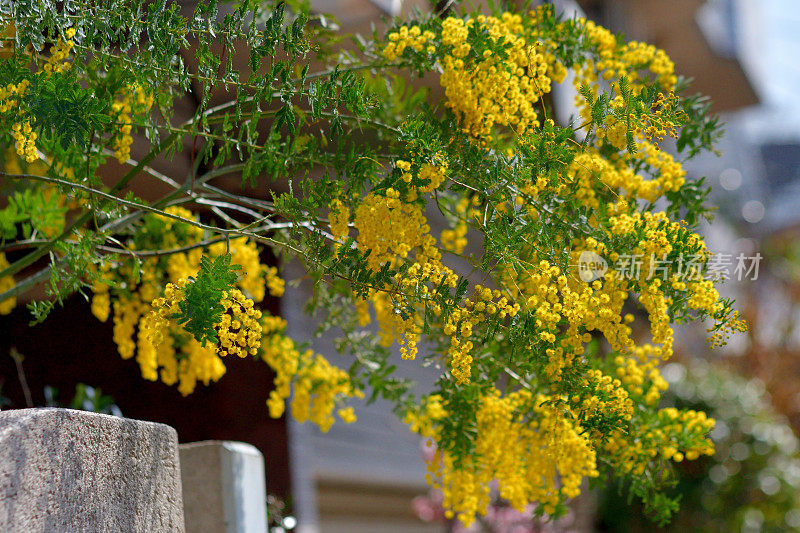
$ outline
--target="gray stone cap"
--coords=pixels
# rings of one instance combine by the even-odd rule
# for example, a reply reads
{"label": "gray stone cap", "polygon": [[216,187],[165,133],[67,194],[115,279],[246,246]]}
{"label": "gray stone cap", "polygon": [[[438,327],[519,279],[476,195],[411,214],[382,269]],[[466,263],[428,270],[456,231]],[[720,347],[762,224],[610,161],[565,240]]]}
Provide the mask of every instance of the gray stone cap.
{"label": "gray stone cap", "polygon": [[93,426],[97,425],[110,424],[110,427],[128,424],[136,425],[142,427],[152,426],[154,430],[163,431],[173,434],[177,440],[177,433],[171,426],[154,422],[137,420],[104,414],[65,408],[45,407],[43,408],[28,408],[22,409],[0,410],[0,439],[5,430],[10,427],[16,427],[31,421],[47,419],[55,420],[55,419],[84,422]]}
{"label": "gray stone cap", "polygon": [[187,443],[183,443],[179,445],[180,450],[208,447],[216,447],[241,454],[263,456],[259,450],[254,446],[248,443],[236,441],[214,440],[206,440]]}

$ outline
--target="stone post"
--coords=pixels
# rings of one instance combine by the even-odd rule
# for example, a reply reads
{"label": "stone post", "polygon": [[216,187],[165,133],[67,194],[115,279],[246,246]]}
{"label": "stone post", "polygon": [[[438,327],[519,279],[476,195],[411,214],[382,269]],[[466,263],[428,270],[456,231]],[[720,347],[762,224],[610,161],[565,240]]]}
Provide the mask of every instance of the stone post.
{"label": "stone post", "polygon": [[0,412],[0,530],[7,533],[37,531],[147,532],[184,532],[181,485],[176,431],[166,425],[74,410],[46,408],[16,410]]}
{"label": "stone post", "polygon": [[257,448],[245,443],[225,441],[205,441],[180,445],[180,460],[187,533],[267,533],[266,485],[265,481],[264,458]]}

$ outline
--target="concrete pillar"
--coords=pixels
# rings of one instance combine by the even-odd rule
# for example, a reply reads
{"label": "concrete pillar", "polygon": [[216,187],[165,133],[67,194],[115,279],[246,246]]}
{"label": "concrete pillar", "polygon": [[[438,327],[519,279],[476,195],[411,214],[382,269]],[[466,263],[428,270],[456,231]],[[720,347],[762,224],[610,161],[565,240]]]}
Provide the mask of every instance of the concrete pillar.
{"label": "concrete pillar", "polygon": [[187,533],[267,533],[266,485],[265,480],[264,459],[259,450],[249,444],[225,441],[204,441],[180,445],[180,459],[186,527]]}
{"label": "concrete pillar", "polygon": [[150,532],[155,531],[184,532],[184,526],[176,431],[169,426],[74,410],[49,408],[0,411],[0,531],[11,533],[37,531]]}

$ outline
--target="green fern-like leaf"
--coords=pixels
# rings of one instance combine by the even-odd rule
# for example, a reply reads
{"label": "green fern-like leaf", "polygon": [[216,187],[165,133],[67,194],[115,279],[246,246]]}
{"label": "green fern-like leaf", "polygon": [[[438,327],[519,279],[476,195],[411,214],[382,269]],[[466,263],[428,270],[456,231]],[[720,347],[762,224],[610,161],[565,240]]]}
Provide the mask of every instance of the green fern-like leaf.
{"label": "green fern-like leaf", "polygon": [[184,289],[184,298],[179,304],[179,311],[171,316],[186,330],[193,335],[196,340],[203,343],[209,342],[214,343],[218,340],[215,327],[219,322],[224,309],[221,303],[223,292],[232,289],[237,277],[236,271],[241,269],[241,265],[230,265],[231,256],[227,254],[218,257],[213,261],[207,257],[202,257],[199,271],[196,278],[190,281]]}

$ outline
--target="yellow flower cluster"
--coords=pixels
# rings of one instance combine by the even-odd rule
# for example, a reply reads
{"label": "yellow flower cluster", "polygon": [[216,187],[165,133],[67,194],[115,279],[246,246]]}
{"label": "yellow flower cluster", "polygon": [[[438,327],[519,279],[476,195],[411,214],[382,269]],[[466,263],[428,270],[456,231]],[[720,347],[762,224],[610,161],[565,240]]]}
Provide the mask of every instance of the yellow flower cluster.
{"label": "yellow flower cluster", "polygon": [[597,198],[597,184],[601,183],[613,190],[625,189],[629,193],[635,193],[633,181],[633,172],[626,167],[618,169],[608,160],[595,151],[587,151],[576,156],[570,167],[568,174],[568,179],[579,184],[574,198],[593,209],[599,208],[599,202]]}
{"label": "yellow flower cluster", "polygon": [[[178,383],[178,390],[185,395],[194,391],[197,382],[208,383],[219,379],[226,373],[222,357],[229,353],[243,356],[256,353],[261,339],[260,310],[255,309],[254,302],[261,302],[268,292],[275,297],[283,294],[284,285],[275,268],[261,264],[256,244],[245,238],[236,239],[169,255],[164,258],[149,257],[142,260],[140,277],[125,264],[115,269],[110,261],[99,266],[99,275],[93,287],[92,312],[99,320],[106,321],[113,306],[114,338],[122,358],[136,357],[144,378],[152,380],[159,379],[169,386]],[[197,275],[203,251],[213,258],[230,251],[232,264],[243,266],[235,288],[221,302],[226,309],[217,328],[220,346],[205,345],[188,336],[174,321],[164,319],[177,310],[177,301],[182,297],[180,289],[188,278]],[[199,227],[160,215],[150,215],[158,224],[148,224],[144,237],[148,241],[139,245],[155,249],[169,249],[195,244],[203,240],[205,232]],[[189,220],[196,220],[195,214],[185,208],[174,206],[166,209],[167,213]],[[136,243],[130,243],[131,248],[137,248]],[[159,298],[163,286],[164,296]]]}
{"label": "yellow flower cluster", "polygon": [[441,232],[440,241],[443,249],[457,254],[461,254],[468,243],[466,236],[468,231],[468,226],[466,222],[460,219],[453,229],[446,229]]}
{"label": "yellow flower cluster", "polygon": [[440,255],[435,247],[435,239],[429,235],[424,235],[422,248],[404,276],[397,274],[394,279],[400,291],[397,295],[389,292],[376,291],[372,298],[380,328],[382,341],[387,346],[396,340],[400,348],[402,359],[414,360],[417,354],[417,345],[421,332],[422,310],[409,301],[405,294],[418,294],[421,301],[427,303],[436,317],[440,316],[442,311],[440,305],[429,301],[433,288],[443,286],[452,289],[457,285],[458,277],[452,270],[442,265]]}
{"label": "yellow flower cluster", "polygon": [[[645,43],[633,42],[621,44],[613,33],[591,21],[581,20],[587,41],[593,46],[598,57],[597,61],[587,60],[574,66],[575,77],[573,81],[576,91],[575,101],[583,119],[588,122],[592,122],[591,105],[579,92],[582,85],[590,88],[593,99],[597,100],[599,89],[598,77],[611,81],[611,94],[616,94],[611,101],[611,108],[618,114],[625,114],[627,110],[618,82],[623,76],[627,79],[631,92],[636,96],[652,74],[658,82],[662,90],[671,95],[666,97],[662,93],[656,98],[648,124],[630,124],[634,139],[641,137],[652,142],[658,140],[668,133],[675,134],[675,124],[663,118],[663,113],[671,107],[672,93],[677,82],[673,63],[663,51]],[[627,144],[626,137],[630,115],[623,119],[609,113],[602,124],[595,124],[598,142],[606,141],[619,150],[624,150]]]}
{"label": "yellow flower cluster", "polygon": [[[628,117],[621,119],[615,114],[609,113],[604,119],[603,124],[598,124],[596,130],[598,141],[600,144],[604,140],[618,150],[623,150],[627,148]],[[615,113],[623,112],[626,108],[625,101],[621,95],[617,95],[611,102],[611,107]],[[615,87],[612,86],[612,92]]]}
{"label": "yellow flower cluster", "polygon": [[30,84],[29,80],[25,79],[18,84],[10,83],[3,87],[0,87],[0,113],[5,113],[15,108],[18,104],[18,99],[24,95]]}
{"label": "yellow flower cluster", "polygon": [[[630,338],[631,330],[622,319],[622,308],[628,296],[628,284],[611,269],[603,279],[587,283],[575,276],[564,272],[557,266],[541,259],[538,264],[532,264],[527,268],[515,271],[509,267],[506,268],[505,285],[511,288],[513,299],[520,303],[522,309],[533,313],[540,341],[548,358],[544,373],[555,382],[559,381],[565,368],[571,367],[575,358],[584,352],[584,344],[592,338],[588,332],[596,330],[601,332],[615,350],[633,346],[633,342]],[[592,250],[599,254],[603,252],[604,246],[590,238],[581,243],[576,243],[572,264],[578,264],[578,250]],[[557,343],[559,333],[564,337]]]}
{"label": "yellow flower cluster", "polygon": [[32,163],[38,159],[38,155],[35,142],[37,138],[37,134],[33,130],[29,121],[27,121],[22,124],[18,123],[12,124],[12,134],[15,140],[16,153],[20,156],[25,158],[28,163]]}
{"label": "yellow flower cluster", "polygon": [[493,290],[479,285],[475,285],[473,297],[475,301],[468,299],[464,301],[464,307],[455,309],[448,317],[443,329],[444,334],[450,337],[450,347],[448,353],[448,359],[452,375],[456,382],[461,384],[470,382],[472,358],[470,354],[474,346],[472,340],[474,327],[485,320],[495,319],[502,322],[508,317],[513,318],[520,311],[520,304],[512,303],[497,289]]}
{"label": "yellow flower cluster", "polygon": [[657,346],[656,353],[660,356],[662,360],[668,360],[673,354],[673,349],[674,333],[670,323],[670,318],[668,314],[668,302],[661,289],[661,280],[657,278],[647,283],[640,293],[639,301],[648,313],[652,338],[652,343]]}
{"label": "yellow flower cluster", "polygon": [[[278,418],[284,413],[286,399],[291,395],[293,386],[294,392],[291,403],[291,411],[294,418],[301,423],[309,420],[318,426],[322,432],[327,432],[334,422],[333,411],[345,398],[352,397],[362,398],[364,393],[355,388],[346,372],[330,364],[322,355],[314,354],[312,350],[299,351],[292,340],[285,335],[286,321],[274,316],[265,316],[262,321],[264,336],[260,352],[261,357],[276,373],[275,388],[270,394],[267,403],[271,417]],[[351,406],[338,409],[337,415],[346,423],[355,422],[356,416]]]}
{"label": "yellow flower cluster", "polygon": [[[647,124],[643,131],[643,135],[648,142],[655,143],[659,143],[663,141],[665,136],[677,137],[677,125],[672,119],[664,118],[665,112],[673,110],[677,104],[677,98],[674,92],[670,92],[666,95],[660,92],[651,106],[651,112],[648,117]],[[679,117],[686,118],[685,112],[679,111]]]}
{"label": "yellow flower cluster", "polygon": [[[489,137],[495,124],[513,128],[519,135],[531,128],[540,126],[535,106],[542,96],[551,91],[551,80],[547,75],[549,62],[545,56],[545,47],[539,40],[530,45],[525,37],[520,15],[505,13],[501,18],[479,16],[475,19],[448,18],[443,21],[441,41],[447,51],[441,59],[443,70],[440,81],[447,98],[446,105],[452,109],[461,122],[465,132],[477,137]],[[466,41],[471,28],[479,32],[487,32],[493,45],[504,47],[506,57],[502,58],[488,49],[482,52],[481,59],[475,61],[468,58],[472,46]]]}
{"label": "yellow flower cluster", "polygon": [[645,404],[651,406],[657,405],[663,392],[667,390],[668,384],[662,377],[658,367],[660,350],[652,345],[646,344],[636,347],[628,358],[618,354],[613,360],[616,367],[616,374],[623,384],[633,397],[642,398]]}
{"label": "yellow flower cluster", "polygon": [[[379,328],[378,332],[380,345],[384,347],[390,347],[400,335],[396,334],[396,328],[395,321],[397,317],[394,313],[389,294],[385,291],[375,291],[370,294],[369,302],[372,302]],[[372,321],[369,312],[369,303],[365,302],[368,305],[360,305],[359,316],[364,322],[363,326],[367,325]]]}
{"label": "yellow flower cluster", "polygon": [[[608,80],[625,76],[631,81],[634,89],[641,84],[636,82],[642,79],[641,70],[646,69],[656,76],[663,89],[669,91],[674,89],[677,79],[674,70],[674,64],[664,52],[651,45],[634,41],[623,44],[619,43],[615,35],[608,30],[589,20],[582,20],[587,41],[593,44],[600,59],[594,64],[588,65],[593,72],[600,73],[604,79]],[[580,87],[580,82],[576,82]]]}
{"label": "yellow flower cluster", "polygon": [[[407,200],[414,201],[419,193],[429,193],[439,188],[447,178],[448,165],[446,161],[440,161],[435,164],[427,162],[420,165],[418,172],[415,176],[412,170],[412,162],[404,160],[397,160],[396,165],[402,172],[401,179],[407,183],[411,183],[415,178],[426,183],[418,187],[411,188]],[[443,230],[441,237],[442,248],[456,253],[461,253],[467,244],[466,234],[468,229],[467,224],[460,220],[454,229]],[[337,232],[345,232],[347,220],[345,216],[350,214],[337,199],[331,203],[330,220],[336,219]],[[469,199],[465,198],[459,205],[459,211],[466,210],[469,205]],[[427,232],[428,228],[424,219],[416,219],[423,221],[421,230]],[[414,239],[410,246],[419,245],[419,239]],[[332,233],[335,237],[338,233],[334,231],[334,223],[331,222]],[[368,216],[379,216],[375,212],[371,211]],[[392,189],[391,196],[397,197]],[[399,205],[396,201],[391,206]],[[366,214],[362,210],[362,215]]]}
{"label": "yellow flower cluster", "polygon": [[49,50],[51,55],[45,62],[42,68],[48,75],[52,73],[60,73],[70,69],[72,65],[67,59],[72,49],[75,45],[73,38],[76,33],[75,28],[70,28],[65,31],[66,42],[59,37],[55,44],[52,45]]}
{"label": "yellow flower cluster", "polygon": [[175,374],[171,373],[167,376],[166,372],[174,361],[178,361],[177,375],[178,381],[178,391],[184,396],[193,393],[197,383],[201,382],[205,385],[217,381],[225,374],[226,368],[213,345],[209,344],[204,345],[192,337],[180,347],[182,357],[179,359],[171,355],[171,348],[168,343],[165,347],[165,357],[158,362],[162,367],[161,378],[164,383],[170,385],[175,383]]}
{"label": "yellow flower cluster", "polygon": [[132,128],[131,109],[128,96],[124,96],[122,100],[112,103],[112,111],[117,114],[118,121],[121,125],[120,129],[120,133],[116,138],[112,147],[116,158],[119,163],[125,163],[130,157],[130,148],[133,143],[133,138],[131,134]]}
{"label": "yellow flower cluster", "polygon": [[[443,403],[445,399],[439,394],[432,394],[422,398],[422,404],[420,408],[411,408],[407,410],[402,421],[409,425],[410,431],[427,437],[433,439],[438,437],[438,429],[435,424],[448,415]],[[429,482],[433,482],[430,477],[426,476]]]}
{"label": "yellow flower cluster", "polygon": [[[277,298],[282,297],[285,291],[285,281],[279,276],[277,267],[268,267],[265,271],[265,279],[267,288],[270,295]],[[248,283],[247,285],[242,284],[243,289],[248,290],[253,295],[256,287],[252,287],[252,291],[248,285],[255,285],[255,283]]]}
{"label": "yellow flower cluster", "polygon": [[[441,254],[422,210],[418,205],[400,200],[398,192],[390,188],[384,197],[373,192],[367,195],[355,210],[355,226],[358,231],[357,242],[360,250],[371,250],[367,263],[374,269],[387,262],[393,264],[415,251],[413,259],[405,273],[395,275],[392,285],[371,291],[368,300],[372,303],[379,326],[380,343],[384,346],[389,346],[396,341],[400,347],[401,356],[405,359],[415,359],[417,352],[417,345],[421,332],[422,317],[428,309],[436,317],[441,316],[442,309],[432,298],[433,291],[443,287],[453,289],[457,285],[458,275],[441,263]],[[454,334],[452,351],[461,354],[452,360],[464,362],[472,345],[469,341],[462,343]],[[364,326],[370,322],[369,308],[364,301],[357,304],[359,322]],[[399,160],[397,166],[405,173],[410,173],[412,166],[410,162]],[[435,167],[431,164],[431,171],[443,176],[446,165]],[[462,310],[449,318],[460,323],[462,311],[467,316],[466,310]],[[429,177],[429,184],[421,190],[426,190],[435,179]],[[457,368],[464,368],[464,364],[457,364]]]}
{"label": "yellow flower cluster", "polygon": [[[644,139],[637,141],[637,152],[633,155],[626,153],[620,156],[605,157],[598,150],[591,148],[577,155],[571,164],[567,176],[568,181],[577,183],[578,187],[574,194],[579,201],[594,209],[599,208],[598,191],[613,190],[631,200],[638,198],[654,203],[666,193],[679,190],[684,184],[686,173],[681,164],[670,155]],[[618,139],[609,141],[619,149],[625,149],[625,124],[622,123]],[[632,163],[643,167],[652,178],[646,179],[643,173],[636,173],[631,167]],[[598,131],[598,136],[609,135],[610,129],[603,133]]]}
{"label": "yellow flower cluster", "polygon": [[665,460],[680,462],[685,459],[694,460],[703,455],[714,455],[714,444],[706,435],[714,428],[714,420],[706,417],[705,413],[692,410],[681,411],[675,408],[669,407],[658,411],[656,416],[650,424],[644,423],[632,424],[624,430],[616,430],[604,445],[614,468],[624,474],[631,473],[642,476],[653,459],[659,456]]}
{"label": "yellow flower cluster", "polygon": [[177,357],[173,340],[180,333],[180,328],[171,317],[176,313],[187,283],[185,279],[181,279],[176,284],[168,283],[163,296],[152,300],[151,311],[140,318],[136,358],[144,378],[154,381],[159,377],[159,366],[161,380],[170,386],[180,379],[179,390],[184,395],[192,393],[198,380],[206,384],[219,379],[225,373],[225,367],[220,358],[232,353],[241,357],[257,354],[261,341],[262,328],[260,323],[261,311],[254,308],[254,303],[236,289],[224,293],[220,303],[225,308],[220,321],[215,327],[219,342],[218,346],[204,345],[192,338],[181,344],[182,357]]}
{"label": "yellow flower cluster", "polygon": [[225,309],[220,322],[216,327],[219,340],[218,353],[222,356],[233,354],[243,358],[248,355],[256,355],[260,346],[262,330],[260,322],[263,313],[254,307],[253,300],[245,297],[243,293],[237,289],[233,289],[229,292],[223,292],[223,297],[220,303]]}
{"label": "yellow flower cluster", "polygon": [[678,190],[684,185],[686,173],[679,162],[675,161],[672,155],[660,149],[656,145],[641,139],[637,144],[638,151],[633,157],[638,160],[645,162],[652,170],[655,179],[638,183],[638,187],[634,189],[639,197],[653,203],[665,193]]}
{"label": "yellow flower cluster", "polygon": [[[387,35],[388,42],[382,51],[382,56],[391,61],[403,55],[407,49],[439,55],[442,72],[440,83],[445,90],[448,105],[460,120],[464,131],[473,136],[489,139],[494,125],[510,127],[520,134],[539,125],[535,104],[551,89],[551,80],[561,83],[566,75],[566,69],[557,61],[553,52],[556,43],[537,40],[536,35],[527,35],[521,16],[506,12],[499,17],[480,16],[464,19],[450,16],[442,21],[440,35],[416,26],[403,26]],[[479,59],[472,58],[473,46],[467,41],[471,31],[489,36],[490,46],[481,51]],[[492,52],[494,47],[504,48],[501,54]]]}
{"label": "yellow flower cluster", "polygon": [[182,297],[182,289],[186,284],[186,279],[180,279],[176,284],[168,283],[163,297],[157,298],[152,302],[151,310],[139,318],[139,332],[136,349],[136,358],[144,378],[153,381],[160,378],[162,382],[168,385],[178,384],[178,391],[184,395],[191,394],[195,390],[198,380],[206,385],[221,378],[225,371],[225,367],[218,355],[218,349],[209,344],[204,345],[193,338],[188,338],[180,346],[180,354],[176,354],[176,346],[172,341],[178,330],[177,324],[171,319],[171,315],[178,311],[178,304]]}
{"label": "yellow flower cluster", "polygon": [[475,219],[479,216],[477,211],[474,207],[473,201],[478,202],[479,198],[477,195],[472,198],[465,195],[460,198],[454,209],[454,214],[456,217],[454,225],[450,228],[442,230],[440,237],[440,241],[442,249],[456,254],[462,254],[468,243],[467,234],[469,229],[468,220]]}
{"label": "yellow flower cluster", "polygon": [[600,417],[617,418],[624,420],[629,420],[633,414],[634,408],[633,402],[619,380],[603,374],[600,370],[594,369],[586,372],[582,381],[582,387],[586,394],[573,398],[581,419],[586,420]]}
{"label": "yellow flower cluster", "polygon": [[[427,182],[426,184],[415,188],[410,192],[408,200],[412,201],[416,199],[418,193],[429,193],[440,187],[445,182],[447,175],[448,165],[446,161],[442,161],[437,164],[428,163],[428,162],[422,164],[416,177],[420,180]],[[407,183],[411,183],[414,178],[412,170],[412,163],[405,160],[397,160],[396,165],[403,173],[401,177]]]}
{"label": "yellow flower cluster", "polygon": [[329,224],[332,236],[339,241],[344,241],[348,238],[349,228],[350,210],[340,199],[333,199],[329,205]]}
{"label": "yellow flower cluster", "polygon": [[[475,424],[475,453],[457,460],[450,452],[437,449],[429,466],[429,483],[442,491],[444,508],[448,517],[456,516],[467,528],[478,514],[485,514],[489,503],[491,481],[496,481],[500,496],[521,513],[531,501],[541,502],[546,513],[554,513],[556,505],[567,499],[578,496],[583,477],[597,477],[596,455],[586,434],[565,407],[557,405],[552,397],[533,394],[527,390],[512,392],[504,397],[495,389],[481,397]],[[421,411],[407,414],[406,419],[413,429],[435,441],[438,437],[438,421],[447,417],[446,406],[442,406],[440,399],[432,396]]]}
{"label": "yellow flower cluster", "polygon": [[[596,134],[599,142],[606,141],[618,150],[625,150],[627,146],[627,134],[629,126],[636,144],[644,143],[649,147],[645,156],[649,158],[668,156],[672,165],[671,157],[657,148],[654,143],[662,142],[665,135],[677,136],[677,125],[672,118],[664,117],[665,111],[670,109],[675,98],[674,94],[665,97],[663,93],[659,93],[655,101],[651,106],[651,112],[643,117],[628,115],[626,119],[621,119],[613,113],[605,116],[603,124],[597,125]],[[627,107],[621,94],[617,94],[611,101],[611,106],[615,113],[623,113]],[[585,118],[589,116],[588,109],[585,101],[581,112]],[[657,163],[651,163],[656,169],[662,166]],[[612,85],[612,91],[618,86]],[[682,117],[686,114],[681,112]],[[594,91],[598,91],[595,86]]]}
{"label": "yellow flower cluster", "polygon": [[419,192],[427,193],[439,188],[445,181],[448,168],[447,162],[443,161],[441,164],[437,165],[426,163],[421,166],[418,177],[422,180],[427,180],[428,184],[419,188]]}
{"label": "yellow flower cluster", "polygon": [[[0,315],[8,315],[16,306],[16,297],[11,297],[0,302]],[[0,279],[0,293],[2,293],[13,288],[17,284],[12,276],[5,276]],[[10,265],[4,252],[0,252],[0,270],[6,269]]]}
{"label": "yellow flower cluster", "polygon": [[149,111],[154,101],[153,96],[146,93],[143,88],[138,85],[133,85],[124,87],[112,105],[112,112],[116,114],[118,132],[115,136],[113,146],[115,156],[119,163],[125,163],[130,157],[130,148],[133,143],[132,130],[132,114],[140,113],[145,113]]}
{"label": "yellow flower cluster", "polygon": [[[638,279],[641,284],[645,285],[640,296],[640,301],[650,314],[654,342],[665,342],[663,358],[668,358],[671,353],[671,342],[672,334],[666,309],[670,302],[664,295],[662,278],[669,274],[667,283],[674,289],[686,291],[689,308],[703,311],[713,316],[721,309],[722,303],[712,280],[701,278],[699,267],[711,257],[702,238],[697,234],[686,230],[684,222],[671,222],[664,212],[640,212],[636,211],[631,214],[621,213],[609,218],[611,233],[615,235],[627,235],[633,233],[639,226],[644,226],[644,235],[630,252],[642,258]],[[662,265],[656,264],[673,251],[672,242],[678,240],[678,235],[683,235],[687,249],[695,251],[693,255],[698,268],[691,270],[688,265],[680,278],[673,265]],[[612,254],[611,259],[615,261],[618,257]]]}
{"label": "yellow flower cluster", "polygon": [[746,332],[748,329],[747,323],[741,318],[738,311],[734,311],[729,318],[718,325],[717,329],[710,328],[706,331],[712,334],[708,338],[709,345],[712,347],[720,347],[726,345],[729,338],[734,332]]}
{"label": "yellow flower cluster", "polygon": [[[165,289],[164,296],[154,299],[151,304],[151,311],[141,317],[139,321],[139,331],[136,358],[144,378],[153,381],[158,379],[159,360],[170,360],[167,364],[163,365],[166,370],[164,374],[168,381],[175,381],[171,379],[175,365],[174,351],[171,342],[168,342],[168,331],[173,327],[171,316],[179,310],[178,304],[182,299],[182,292],[186,284],[186,279],[180,279],[176,284],[168,283]],[[163,357],[170,354],[174,357]],[[158,349],[163,346],[163,350]]]}
{"label": "yellow flower cluster", "polygon": [[[127,359],[132,358],[136,351],[136,345],[133,340],[133,336],[143,310],[150,310],[139,300],[138,293],[128,297],[121,296],[113,301],[113,338],[121,357]],[[96,309],[100,307],[93,302],[92,309],[96,317],[101,318]],[[105,310],[101,310],[101,314],[108,318],[109,311]],[[107,297],[101,298],[104,302]]]}
{"label": "yellow flower cluster", "polygon": [[[635,211],[630,214],[622,212],[609,218],[609,225],[611,234],[620,236],[633,233],[637,226],[644,226],[644,237],[640,239],[631,253],[646,255],[654,254],[658,259],[663,254],[669,254],[673,250],[671,239],[678,233],[685,231],[685,223],[670,221],[666,213],[662,211],[654,212],[643,212]],[[694,245],[701,246],[699,254],[705,254],[705,247],[701,238],[695,234],[691,234],[687,242],[690,246]],[[649,275],[649,268],[642,275],[640,279],[646,279]]]}
{"label": "yellow flower cluster", "polygon": [[386,38],[390,41],[382,51],[382,55],[388,60],[393,61],[403,54],[408,47],[418,52],[425,50],[429,53],[435,53],[435,47],[431,45],[425,45],[435,38],[435,34],[428,30],[422,31],[419,26],[415,25],[410,28],[404,25],[399,28],[396,32],[390,32]]}
{"label": "yellow flower cluster", "polygon": [[110,286],[108,282],[111,278],[109,272],[111,268],[111,263],[105,262],[100,265],[100,272],[92,288],[93,296],[91,303],[91,308],[92,314],[102,322],[107,322],[111,309],[110,290]]}
{"label": "yellow flower cluster", "polygon": [[367,260],[370,267],[377,271],[383,263],[390,261],[397,257],[406,258],[411,250],[423,244],[423,237],[430,229],[421,208],[417,205],[403,202],[399,198],[399,193],[390,187],[383,196],[373,192],[368,194],[355,210],[355,227],[358,231],[357,243],[360,251],[372,250]]}

